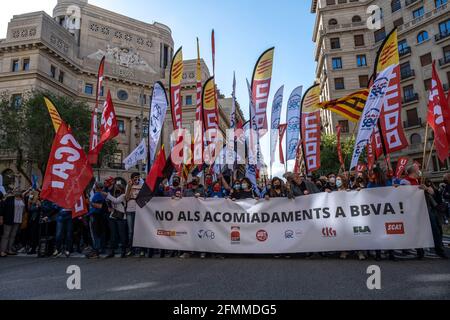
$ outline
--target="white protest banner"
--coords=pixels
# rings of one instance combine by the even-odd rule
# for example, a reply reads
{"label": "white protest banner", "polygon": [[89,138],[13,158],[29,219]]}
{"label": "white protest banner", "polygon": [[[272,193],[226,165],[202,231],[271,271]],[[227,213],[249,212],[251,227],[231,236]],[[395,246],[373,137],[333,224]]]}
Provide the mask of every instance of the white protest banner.
{"label": "white protest banner", "polygon": [[123,162],[125,166],[125,169],[128,170],[134,166],[137,165],[138,161],[142,161],[146,159],[147,155],[146,142],[144,138],[141,143],[138,146]]}
{"label": "white protest banner", "polygon": [[345,192],[323,193],[300,197],[294,200],[283,198],[267,200],[247,200],[234,202],[227,199],[208,199],[184,198],[180,200],[174,200],[167,198],[154,198],[143,208],[138,208],[136,219],[133,245],[137,247],[158,248],[162,249],[236,254],[265,254],[365,250],[392,250],[434,247],[430,222],[424,192],[417,187],[408,187],[368,189],[357,192]]}

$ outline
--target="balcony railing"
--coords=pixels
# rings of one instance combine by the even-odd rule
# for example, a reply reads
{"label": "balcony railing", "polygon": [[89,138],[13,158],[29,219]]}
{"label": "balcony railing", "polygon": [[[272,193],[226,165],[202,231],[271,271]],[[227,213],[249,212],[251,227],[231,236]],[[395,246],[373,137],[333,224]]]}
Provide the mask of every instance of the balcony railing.
{"label": "balcony railing", "polygon": [[418,26],[435,17],[445,13],[448,12],[448,8],[449,4],[445,3],[439,7],[427,12],[423,15],[414,19],[413,19],[398,27],[398,32],[401,33],[405,32],[410,29],[413,28],[417,28]]}
{"label": "balcony railing", "polygon": [[345,30],[349,29],[349,30],[353,29],[357,29],[366,28],[366,22],[360,21],[362,22],[358,22],[342,24],[330,25],[326,27],[326,31],[329,32],[331,32]]}
{"label": "balcony railing", "polygon": [[422,126],[422,118],[419,118],[415,121],[404,121],[403,126],[404,124],[404,128],[418,127]]}
{"label": "balcony railing", "polygon": [[419,100],[419,96],[416,92],[415,94],[407,96],[404,96],[403,100],[403,104],[405,104],[417,101]]}
{"label": "balcony railing", "polygon": [[448,30],[447,30],[443,32],[442,31],[435,35],[435,41],[437,42],[446,38],[450,37],[450,31]]}
{"label": "balcony railing", "polygon": [[407,70],[405,70],[401,71],[401,80],[404,80],[410,78],[415,77],[415,71],[411,69]]}
{"label": "balcony railing", "polygon": [[406,7],[411,5],[419,1],[424,1],[422,0],[406,0],[405,3],[405,5]]}
{"label": "balcony railing", "polygon": [[412,51],[411,47],[405,47],[401,49],[399,49],[399,53],[400,57],[402,57],[411,53]]}
{"label": "balcony railing", "polygon": [[450,63],[450,55],[445,56],[444,58],[440,59],[439,60],[439,65],[442,66],[446,65]]}

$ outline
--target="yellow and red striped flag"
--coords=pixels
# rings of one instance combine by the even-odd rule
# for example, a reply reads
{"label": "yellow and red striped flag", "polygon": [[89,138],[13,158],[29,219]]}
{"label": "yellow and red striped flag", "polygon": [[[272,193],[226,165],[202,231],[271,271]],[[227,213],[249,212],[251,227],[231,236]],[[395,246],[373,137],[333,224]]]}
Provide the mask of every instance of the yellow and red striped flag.
{"label": "yellow and red striped flag", "polygon": [[45,103],[51,118],[55,131],[57,133],[62,123],[62,119],[55,106],[51,100],[48,97],[44,96],[44,101]]}
{"label": "yellow and red striped flag", "polygon": [[333,100],[327,102],[323,102],[319,104],[320,108],[331,111],[338,114],[352,122],[357,123],[361,117],[369,94],[369,89],[364,89],[353,93],[345,97],[339,99]]}

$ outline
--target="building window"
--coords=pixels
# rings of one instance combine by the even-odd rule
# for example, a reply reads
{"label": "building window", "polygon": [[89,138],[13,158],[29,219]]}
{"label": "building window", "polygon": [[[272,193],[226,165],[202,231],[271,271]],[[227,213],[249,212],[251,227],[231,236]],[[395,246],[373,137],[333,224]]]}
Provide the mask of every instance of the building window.
{"label": "building window", "polygon": [[11,99],[12,107],[13,107],[17,109],[21,107],[22,105],[22,95],[20,94],[14,94]]}
{"label": "building window", "polygon": [[411,145],[415,145],[416,146],[421,144],[422,142],[422,137],[418,134],[414,133],[416,134],[412,134],[410,139]]}
{"label": "building window", "polygon": [[349,121],[347,120],[340,120],[339,119],[338,124],[341,128],[341,132],[344,133],[349,133]]}
{"label": "building window", "polygon": [[55,79],[56,77],[56,67],[52,65],[51,64],[50,70],[50,74],[51,78]]}
{"label": "building window", "polygon": [[125,134],[125,124],[124,120],[118,120],[117,123],[118,123],[118,127],[119,133],[124,134]]}
{"label": "building window", "polygon": [[332,59],[332,64],[333,70],[342,69],[342,59],[339,57],[335,58]]}
{"label": "building window", "polygon": [[336,4],[335,0],[327,0],[326,3],[328,5],[335,5]]}
{"label": "building window", "polygon": [[166,69],[169,63],[169,46],[161,43],[161,68]]}
{"label": "building window", "polygon": [[443,38],[449,35],[450,35],[450,19],[446,21],[439,24],[439,27],[440,37]]}
{"label": "building window", "polygon": [[405,101],[408,102],[413,101],[415,96],[414,87],[415,86],[411,85],[403,88],[404,96]]}
{"label": "building window", "polygon": [[417,40],[418,44],[422,43],[427,40],[429,39],[428,33],[427,31],[424,31],[420,32],[417,36]]}
{"label": "building window", "polygon": [[117,92],[117,96],[119,100],[124,101],[128,100],[128,93],[124,90],[120,90]]}
{"label": "building window", "polygon": [[424,7],[421,7],[413,11],[413,18],[415,19],[423,16],[424,14]]}
{"label": "building window", "polygon": [[23,62],[23,71],[29,71],[30,67],[30,59],[24,59]]}
{"label": "building window", "polygon": [[338,24],[337,20],[335,19],[330,19],[328,23],[328,25],[333,26]]}
{"label": "building window", "polygon": [[405,40],[402,40],[398,42],[399,53],[402,55],[402,53],[404,53],[409,47],[407,43],[407,42],[406,38]]}
{"label": "building window", "polygon": [[394,27],[398,27],[404,24],[404,22],[403,18],[400,18],[398,19],[393,22],[394,26]]}
{"label": "building window", "polygon": [[449,1],[447,0],[435,0],[435,4],[436,8],[438,8],[443,5],[447,3]]}
{"label": "building window", "polygon": [[345,89],[345,85],[344,78],[340,77],[341,78],[336,78],[334,79],[335,83],[335,90],[343,90]]}
{"label": "building window", "polygon": [[359,78],[359,82],[360,88],[367,88],[368,86],[369,77],[366,75],[360,75]]}
{"label": "building window", "polygon": [[93,93],[93,85],[91,84],[86,83],[85,86],[84,93],[88,95],[92,95]]}
{"label": "building window", "polygon": [[379,30],[375,31],[374,34],[375,42],[377,43],[384,40],[386,38],[386,34],[385,29],[384,27]]}
{"label": "building window", "polygon": [[424,80],[424,82],[425,90],[427,91],[431,90],[432,80],[431,78]]}
{"label": "building window", "polygon": [[338,38],[332,38],[330,39],[331,49],[339,49],[340,47],[340,39]]}
{"label": "building window", "polygon": [[361,17],[357,15],[355,16],[353,16],[352,19],[352,23],[358,23],[362,21]]}
{"label": "building window", "polygon": [[400,68],[401,77],[402,79],[409,78],[411,76],[412,72],[410,64],[410,62],[407,62],[402,64],[401,63]]}
{"label": "building window", "polygon": [[432,64],[432,57],[431,53],[427,53],[429,54],[426,54],[420,57],[420,59],[422,67]]}
{"label": "building window", "polygon": [[359,67],[363,67],[367,66],[367,64],[366,55],[357,55],[357,66]]}
{"label": "building window", "polygon": [[416,108],[409,110],[407,110],[407,122],[405,127],[409,127],[416,126],[420,125],[420,120],[418,116],[418,113]]}
{"label": "building window", "polygon": [[12,72],[18,72],[19,70],[19,60],[13,60],[12,63]]}
{"label": "building window", "polygon": [[59,79],[58,79],[60,83],[64,83],[64,79],[65,73],[62,71],[60,71],[59,75]]}
{"label": "building window", "polygon": [[190,106],[191,106],[193,101],[192,96],[193,95],[189,95],[185,97],[185,105]]}
{"label": "building window", "polygon": [[393,0],[391,1],[391,5],[392,13],[393,13],[401,9],[401,1],[399,0]]}
{"label": "building window", "polygon": [[100,96],[103,97],[104,95],[104,86],[102,86],[100,90]]}
{"label": "building window", "polygon": [[365,44],[364,35],[355,35],[354,38],[354,42],[356,47],[360,46],[364,46]]}

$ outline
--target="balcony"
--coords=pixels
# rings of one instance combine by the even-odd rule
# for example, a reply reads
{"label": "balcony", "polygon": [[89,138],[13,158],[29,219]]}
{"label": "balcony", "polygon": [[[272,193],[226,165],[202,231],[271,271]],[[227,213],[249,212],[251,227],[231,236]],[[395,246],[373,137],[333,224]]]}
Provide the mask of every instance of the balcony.
{"label": "balcony", "polygon": [[442,67],[447,65],[450,64],[450,54],[449,54],[444,57],[445,58],[439,59],[439,65]]}
{"label": "balcony", "polygon": [[330,25],[326,27],[326,32],[329,33],[347,31],[358,30],[367,28],[367,26],[366,22],[362,21],[360,22],[348,23],[344,24]]}
{"label": "balcony", "polygon": [[419,2],[423,2],[423,0],[406,0],[405,3],[405,5],[406,7],[411,6],[416,3]]}
{"label": "balcony", "polygon": [[403,104],[407,104],[411,103],[416,102],[419,100],[419,95],[416,93],[413,94],[408,96],[404,96],[403,100]]}
{"label": "balcony", "polygon": [[435,41],[438,42],[449,37],[450,37],[450,31],[448,30],[447,30],[443,32],[439,32],[439,33],[435,35]]}
{"label": "balcony", "polygon": [[[398,30],[399,34],[405,33],[406,32],[411,29],[419,27],[419,25],[423,24],[432,19],[439,16],[447,13],[449,5],[450,4],[446,3],[439,7],[425,13],[423,16],[413,19],[398,27]],[[419,1],[417,0],[413,2],[411,2],[411,5],[415,2]]]}
{"label": "balcony", "polygon": [[418,118],[417,120],[413,121],[404,121],[403,124],[404,128],[407,129],[412,128],[421,127],[423,123],[422,122],[422,118]]}
{"label": "balcony", "polygon": [[407,46],[409,47],[405,47],[401,49],[399,49],[399,56],[402,57],[406,56],[407,55],[411,54],[412,50],[411,47]]}
{"label": "balcony", "polygon": [[410,78],[414,78],[415,76],[415,71],[412,69],[408,69],[410,70],[402,70],[401,73],[401,80],[405,80]]}

